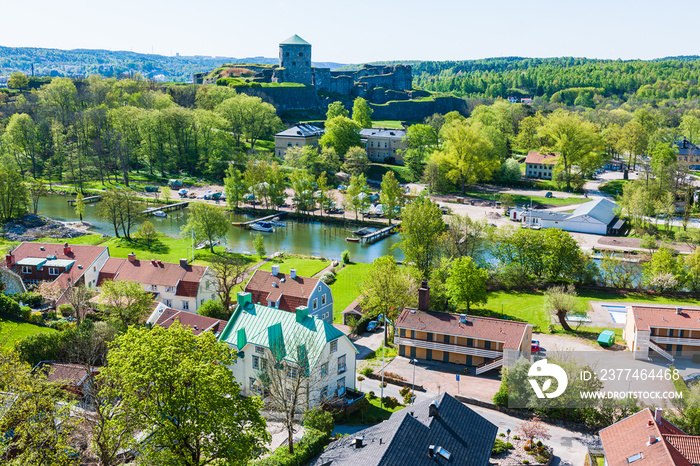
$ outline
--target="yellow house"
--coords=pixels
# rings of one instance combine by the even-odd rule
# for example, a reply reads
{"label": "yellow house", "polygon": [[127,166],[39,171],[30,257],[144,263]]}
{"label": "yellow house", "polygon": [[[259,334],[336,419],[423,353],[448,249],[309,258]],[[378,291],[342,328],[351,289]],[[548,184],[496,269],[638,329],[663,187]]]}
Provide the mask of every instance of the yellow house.
{"label": "yellow house", "polygon": [[292,147],[302,147],[310,145],[315,147],[318,146],[318,141],[325,131],[311,124],[298,124],[275,135],[275,154],[281,158],[285,156],[288,149]]}

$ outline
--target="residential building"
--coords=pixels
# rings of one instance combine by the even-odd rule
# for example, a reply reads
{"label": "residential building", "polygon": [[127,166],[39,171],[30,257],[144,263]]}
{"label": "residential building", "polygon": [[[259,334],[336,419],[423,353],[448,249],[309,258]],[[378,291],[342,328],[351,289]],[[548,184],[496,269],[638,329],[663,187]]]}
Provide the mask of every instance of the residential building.
{"label": "residential building", "polygon": [[372,162],[377,162],[404,165],[402,153],[407,147],[404,139],[406,135],[406,131],[402,129],[388,129],[372,128],[370,129],[362,129],[360,132],[361,139],[365,146],[368,158]]}
{"label": "residential building", "polygon": [[647,360],[651,355],[650,350],[671,361],[676,357],[690,357],[700,353],[700,308],[649,306],[628,306],[627,311],[625,331],[623,336],[635,359]]}
{"label": "residential building", "polygon": [[167,329],[177,320],[182,326],[189,327],[196,336],[208,331],[212,332],[217,339],[228,322],[222,320],[201,315],[186,311],[180,311],[166,307],[163,303],[159,303],[146,321],[148,324],[160,326]]}
{"label": "residential building", "polygon": [[23,242],[6,255],[5,264],[8,269],[20,276],[25,283],[36,284],[43,281],[56,282],[61,286],[63,293],[57,301],[58,305],[67,303],[67,297],[65,293],[71,286],[82,284],[89,288],[95,289],[100,271],[109,258],[109,251],[107,247],[99,246],[46,243]]}
{"label": "residential building", "polygon": [[700,147],[694,144],[684,137],[683,139],[674,143],[678,151],[677,158],[678,162],[689,166],[690,169],[696,170],[700,169]]}
{"label": "residential building", "polygon": [[[238,351],[238,357],[231,369],[235,378],[241,385],[244,395],[251,396],[263,394],[262,374],[271,370],[283,370],[296,376],[299,369],[300,358],[308,362],[309,385],[308,407],[318,406],[325,400],[342,397],[355,389],[357,350],[346,335],[331,324],[308,314],[308,309],[304,306],[297,308],[295,314],[280,309],[259,304],[254,304],[250,292],[238,292],[236,308],[219,339]],[[269,368],[270,357],[280,358],[284,364]]]}
{"label": "residential building", "polygon": [[641,411],[603,429],[599,433],[603,446],[606,466],[695,466],[700,465],[700,436],[691,436],[682,431],[662,416],[661,409],[653,410],[646,408]]}
{"label": "residential building", "polygon": [[557,162],[560,153],[541,153],[538,151],[529,151],[525,161],[526,170],[525,171],[525,176],[529,178],[534,178],[551,180],[553,176],[553,169]]}
{"label": "residential building", "polygon": [[289,274],[279,272],[279,265],[275,264],[270,272],[257,269],[246,284],[244,291],[252,294],[252,302],[294,313],[299,306],[307,306],[310,315],[331,324],[333,320],[333,297],[330,288],[321,279],[298,276],[295,269],[291,269]]}
{"label": "residential building", "polygon": [[396,321],[395,325],[398,336],[394,340],[399,346],[399,354],[405,357],[446,362],[474,367],[477,375],[503,366],[512,364],[522,357],[529,359],[531,354],[532,324],[493,318],[453,314],[429,310],[429,286],[424,280],[419,291],[419,300],[418,309],[405,308]]}
{"label": "residential building", "polygon": [[407,408],[394,412],[388,420],[335,441],[311,464],[315,466],[383,466],[398,465],[429,466],[447,464],[466,466],[488,466],[498,428],[473,410],[446,393],[442,393],[434,398],[419,402]]}
{"label": "residential building", "polygon": [[275,135],[275,153],[278,157],[282,158],[286,156],[286,152],[289,148],[310,146],[317,147],[319,138],[324,134],[324,130],[309,124],[298,124],[288,129],[280,132]]}
{"label": "residential building", "polygon": [[[557,228],[566,231],[604,235],[618,235],[624,227],[625,221],[616,217],[614,210],[619,206],[606,198],[600,198],[593,201],[581,204],[572,213],[548,211],[528,210],[521,213],[522,221],[532,226],[542,228]],[[511,219],[515,214],[519,209],[511,209]]]}
{"label": "residential building", "polygon": [[130,253],[128,259],[116,258],[109,258],[100,272],[97,284],[98,288],[106,280],[118,280],[135,282],[143,285],[144,290],[154,293],[154,299],[170,308],[195,313],[205,301],[217,299],[217,291],[218,285],[215,274],[208,267],[191,265],[185,259],[181,259],[179,264],[168,263],[157,260],[139,260],[134,253]]}
{"label": "residential building", "polygon": [[89,371],[85,365],[64,363],[52,361],[42,361],[33,368],[32,373],[41,373],[46,374],[46,381],[59,383],[63,389],[84,400],[85,400],[91,389],[91,379],[90,375],[97,375],[99,372],[99,368],[90,366]]}

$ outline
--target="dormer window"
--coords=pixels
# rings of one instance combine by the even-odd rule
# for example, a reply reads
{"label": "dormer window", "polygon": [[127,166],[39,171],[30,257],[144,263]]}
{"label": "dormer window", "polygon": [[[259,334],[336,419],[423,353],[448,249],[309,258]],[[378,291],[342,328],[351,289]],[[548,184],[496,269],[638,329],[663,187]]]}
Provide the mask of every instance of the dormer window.
{"label": "dormer window", "polygon": [[31,274],[32,272],[32,270],[30,266],[22,266],[22,273],[25,274]]}
{"label": "dormer window", "polygon": [[59,268],[53,267],[49,267],[48,270],[49,275],[56,276],[60,274],[60,272]]}

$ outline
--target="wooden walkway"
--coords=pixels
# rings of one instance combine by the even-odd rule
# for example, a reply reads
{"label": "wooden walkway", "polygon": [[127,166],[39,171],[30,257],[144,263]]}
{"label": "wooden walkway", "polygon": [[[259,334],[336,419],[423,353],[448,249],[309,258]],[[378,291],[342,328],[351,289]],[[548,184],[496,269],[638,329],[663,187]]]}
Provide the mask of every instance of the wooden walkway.
{"label": "wooden walkway", "polygon": [[189,205],[190,201],[182,202],[159,207],[153,207],[146,209],[141,213],[147,215],[152,215],[159,211],[166,212],[177,210],[180,210],[185,208]]}
{"label": "wooden walkway", "polygon": [[285,216],[288,212],[284,211],[279,212],[265,217],[244,222],[235,222],[231,224],[238,226],[242,228],[249,228],[253,224],[259,222],[263,222],[270,221],[277,217],[281,217]]}
{"label": "wooden walkway", "polygon": [[[99,195],[94,195],[96,196],[91,196],[83,198],[83,203],[86,204],[96,202],[101,200],[101,196]],[[69,199],[67,200],[68,204],[74,205],[76,203],[76,199]]]}
{"label": "wooden walkway", "polygon": [[390,235],[394,233],[394,231],[397,225],[392,225],[387,227],[386,227],[369,234],[365,235],[360,238],[362,244],[371,244]]}

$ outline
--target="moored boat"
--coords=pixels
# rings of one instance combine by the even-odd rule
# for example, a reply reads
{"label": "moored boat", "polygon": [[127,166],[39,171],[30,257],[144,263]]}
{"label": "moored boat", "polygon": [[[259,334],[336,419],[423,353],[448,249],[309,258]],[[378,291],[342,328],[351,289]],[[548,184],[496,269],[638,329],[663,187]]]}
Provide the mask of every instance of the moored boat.
{"label": "moored boat", "polygon": [[346,237],[346,241],[351,242],[358,243],[360,240],[360,238],[348,237]]}
{"label": "moored boat", "polygon": [[167,213],[164,212],[159,210],[159,211],[154,212],[154,216],[163,218],[167,217]]}
{"label": "moored boat", "polygon": [[271,223],[269,222],[257,222],[250,225],[251,229],[258,231],[265,232],[273,232],[274,230]]}

